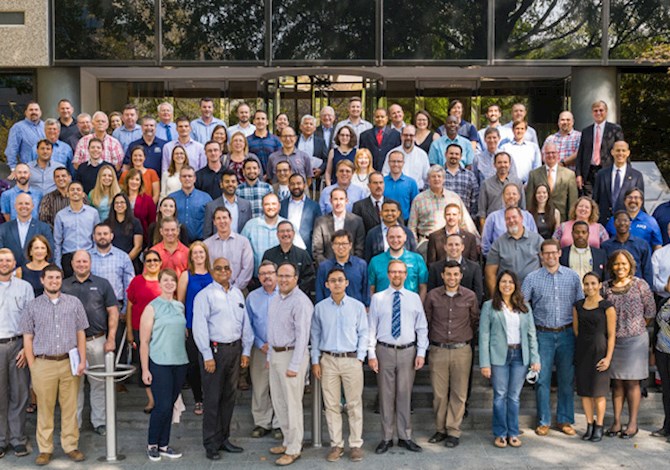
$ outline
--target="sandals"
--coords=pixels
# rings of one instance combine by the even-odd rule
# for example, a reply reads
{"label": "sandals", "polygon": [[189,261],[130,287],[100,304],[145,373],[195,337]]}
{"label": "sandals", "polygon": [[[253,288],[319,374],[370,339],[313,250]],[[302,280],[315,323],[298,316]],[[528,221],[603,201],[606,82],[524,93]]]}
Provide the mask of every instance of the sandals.
{"label": "sandals", "polygon": [[199,416],[202,415],[203,415],[204,411],[203,403],[201,402],[197,402],[196,404],[195,402],[194,414]]}
{"label": "sandals", "polygon": [[506,438],[502,437],[496,437],[494,441],[494,445],[499,448],[503,448],[507,447],[507,442]]}
{"label": "sandals", "polygon": [[508,438],[508,444],[512,447],[518,448],[519,447],[523,444],[517,436],[513,436]]}

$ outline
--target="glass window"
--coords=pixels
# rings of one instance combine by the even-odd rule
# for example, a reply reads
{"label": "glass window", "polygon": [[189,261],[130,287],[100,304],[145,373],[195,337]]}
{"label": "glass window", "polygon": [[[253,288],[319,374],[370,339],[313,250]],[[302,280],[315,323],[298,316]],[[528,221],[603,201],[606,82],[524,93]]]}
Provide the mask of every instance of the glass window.
{"label": "glass window", "polygon": [[[35,89],[35,80],[33,74],[17,72],[18,73],[0,73],[0,96],[2,96],[2,100],[0,100],[0,148],[3,152],[7,144],[7,138],[9,130],[12,125],[24,118],[24,113],[27,103],[34,99]],[[8,173],[2,173],[2,178],[6,177]],[[0,173],[2,170],[2,164],[0,164]]]}
{"label": "glass window", "polygon": [[375,60],[375,0],[277,0],[273,2],[272,23],[273,59],[286,60]]}
{"label": "glass window", "polygon": [[601,17],[602,9],[601,0],[569,0],[559,1],[533,0],[502,0],[495,2],[495,55],[497,59],[534,59],[538,60],[557,59],[601,59],[602,22]]}
{"label": "glass window", "polygon": [[487,56],[487,0],[455,0],[447,2],[443,0],[425,0],[421,2],[409,2],[405,0],[384,0],[384,59],[439,60],[480,59],[484,60]]}
{"label": "glass window", "polygon": [[117,0],[113,1],[85,0],[55,0],[54,16],[55,20],[54,47],[56,60],[150,60],[155,58],[154,11],[154,0]]}
{"label": "glass window", "polygon": [[163,36],[163,59],[179,61],[260,61],[264,59],[264,0],[241,0],[226,2],[218,0],[162,0],[163,16],[161,20]]}
{"label": "glass window", "polygon": [[657,44],[667,44],[670,39],[670,5],[667,1],[647,0],[633,2],[620,0],[611,0],[611,15],[609,27],[609,59],[636,59]]}

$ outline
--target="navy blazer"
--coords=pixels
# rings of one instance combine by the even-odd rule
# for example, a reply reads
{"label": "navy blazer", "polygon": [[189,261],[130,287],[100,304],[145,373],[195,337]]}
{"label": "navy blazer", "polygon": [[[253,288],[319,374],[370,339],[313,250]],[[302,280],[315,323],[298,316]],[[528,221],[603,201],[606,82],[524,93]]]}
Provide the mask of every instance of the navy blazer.
{"label": "navy blazer", "polygon": [[[591,269],[594,273],[598,274],[602,281],[606,280],[608,277],[607,265],[608,257],[604,249],[589,247],[591,251],[593,264]],[[562,249],[559,261],[561,265],[569,268],[569,255],[571,246],[567,246]]]}
{"label": "navy blazer", "polygon": [[378,131],[377,127],[364,131],[359,138],[359,148],[366,148],[372,153],[373,159],[373,166],[376,171],[381,171],[388,152],[401,145],[401,134],[388,126],[383,129],[382,146],[378,145],[376,136]]}
{"label": "navy blazer", "polygon": [[[306,246],[306,251],[312,256],[312,237],[315,223],[317,218],[321,216],[321,211],[318,203],[306,196],[305,200],[300,223],[300,227],[297,229]],[[280,204],[280,210],[279,215],[288,220],[288,209],[290,198],[283,200]]]}
{"label": "navy blazer", "polygon": [[25,241],[25,247],[21,247],[18,229],[18,223],[16,219],[4,223],[0,225],[0,248],[7,248],[11,250],[16,260],[16,266],[19,267],[28,262],[27,255],[24,248],[28,246],[29,241],[36,235],[43,235],[48,241],[53,253],[54,243],[52,229],[48,224],[32,217]]}
{"label": "navy blazer", "polygon": [[[225,207],[224,197],[223,195],[207,203],[205,207],[205,212],[203,228],[203,240],[214,234],[213,219],[214,211],[219,207]],[[235,233],[241,233],[242,230],[247,221],[252,218],[252,209],[250,201],[237,196],[238,214],[238,221],[233,220],[232,223],[236,225]]]}
{"label": "navy blazer", "polygon": [[330,142],[325,142],[324,131],[323,130],[323,125],[320,125],[316,127],[315,135],[321,138],[326,144],[327,148],[327,152],[328,151],[332,148],[334,144],[335,130],[335,126],[332,127]]}
{"label": "navy blazer", "polygon": [[[385,251],[382,228],[380,224],[368,231],[366,236],[364,253],[366,262],[369,264],[371,259],[375,256]],[[407,239],[404,246],[408,251],[417,252],[417,244],[413,233],[406,227],[401,225],[407,237]]]}
{"label": "navy blazer", "polygon": [[630,162],[626,166],[626,170],[620,192],[616,201],[611,201],[611,191],[612,183],[611,166],[603,168],[597,172],[593,191],[593,198],[599,206],[600,215],[599,222],[605,227],[610,217],[618,210],[625,209],[623,202],[625,193],[629,190],[634,188],[638,188],[644,192],[644,182],[642,174],[631,167]]}
{"label": "navy blazer", "polygon": [[[594,144],[594,124],[583,129],[577,153],[576,162],[576,175],[586,178],[589,174]],[[600,152],[601,156],[601,165],[603,168],[612,165],[613,160],[611,153],[613,146],[616,141],[624,140],[622,128],[617,124],[606,121],[601,142]]]}

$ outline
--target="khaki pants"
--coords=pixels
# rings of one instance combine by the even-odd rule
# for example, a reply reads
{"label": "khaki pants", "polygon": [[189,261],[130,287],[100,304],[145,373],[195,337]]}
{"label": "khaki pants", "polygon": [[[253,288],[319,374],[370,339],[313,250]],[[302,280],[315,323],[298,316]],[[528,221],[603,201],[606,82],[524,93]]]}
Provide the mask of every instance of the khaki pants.
{"label": "khaki pants", "polygon": [[434,397],[433,404],[435,415],[436,431],[458,438],[461,434],[460,428],[463,418],[467,399],[468,381],[471,372],[472,348],[467,344],[464,348],[452,349],[431,347],[429,360],[431,380]]}
{"label": "khaki pants", "polygon": [[362,398],[363,386],[363,374],[362,363],[356,358],[337,358],[326,354],[322,354],[320,362],[322,378],[321,382],[326,419],[332,447],[344,447],[342,418],[340,410],[341,400],[341,391],[343,386],[346,400],[350,431],[349,442],[350,448],[362,447],[363,442],[362,438],[363,418]]}
{"label": "khaki pants", "polygon": [[55,361],[36,358],[30,370],[33,388],[37,397],[37,406],[38,404],[36,438],[40,453],[53,453],[54,412],[57,398],[61,409],[61,446],[66,454],[78,448],[79,430],[76,417],[77,409],[77,400],[80,377],[71,375],[70,360]]}
{"label": "khaki pants", "polygon": [[[90,388],[91,422],[94,429],[102,425],[106,425],[105,412],[105,381],[88,377]],[[104,347],[107,337],[104,335],[100,337],[86,342],[86,355],[89,366],[104,365]],[[85,376],[82,376],[80,380],[77,408],[77,419],[79,427],[81,428],[83,419],[82,417],[85,400],[84,392],[85,386]]]}
{"label": "khaki pants", "polygon": [[284,436],[283,446],[287,449],[285,454],[294,455],[301,453],[304,430],[303,400],[305,381],[305,375],[309,362],[309,357],[306,350],[296,377],[287,377],[286,372],[294,351],[276,352],[272,350],[269,370],[272,403]]}
{"label": "khaki pants", "polygon": [[269,371],[266,367],[267,356],[258,348],[254,346],[251,351],[250,364],[250,373],[252,388],[252,400],[251,409],[255,427],[258,426],[268,429],[275,429],[280,427],[277,417],[273,410],[270,392],[270,386]]}

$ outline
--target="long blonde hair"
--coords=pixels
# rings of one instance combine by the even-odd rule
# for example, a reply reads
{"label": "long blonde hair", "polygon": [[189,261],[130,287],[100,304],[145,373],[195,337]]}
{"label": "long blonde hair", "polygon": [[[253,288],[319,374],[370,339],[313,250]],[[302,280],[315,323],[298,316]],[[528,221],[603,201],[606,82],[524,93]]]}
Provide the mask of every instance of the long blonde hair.
{"label": "long blonde hair", "polygon": [[[89,194],[90,200],[93,206],[98,207],[106,195],[110,204],[111,204],[112,200],[121,190],[119,186],[114,168],[110,165],[104,164],[97,173],[96,184]],[[108,191],[103,188],[101,181],[104,171],[111,171],[112,175],[112,182]]]}

